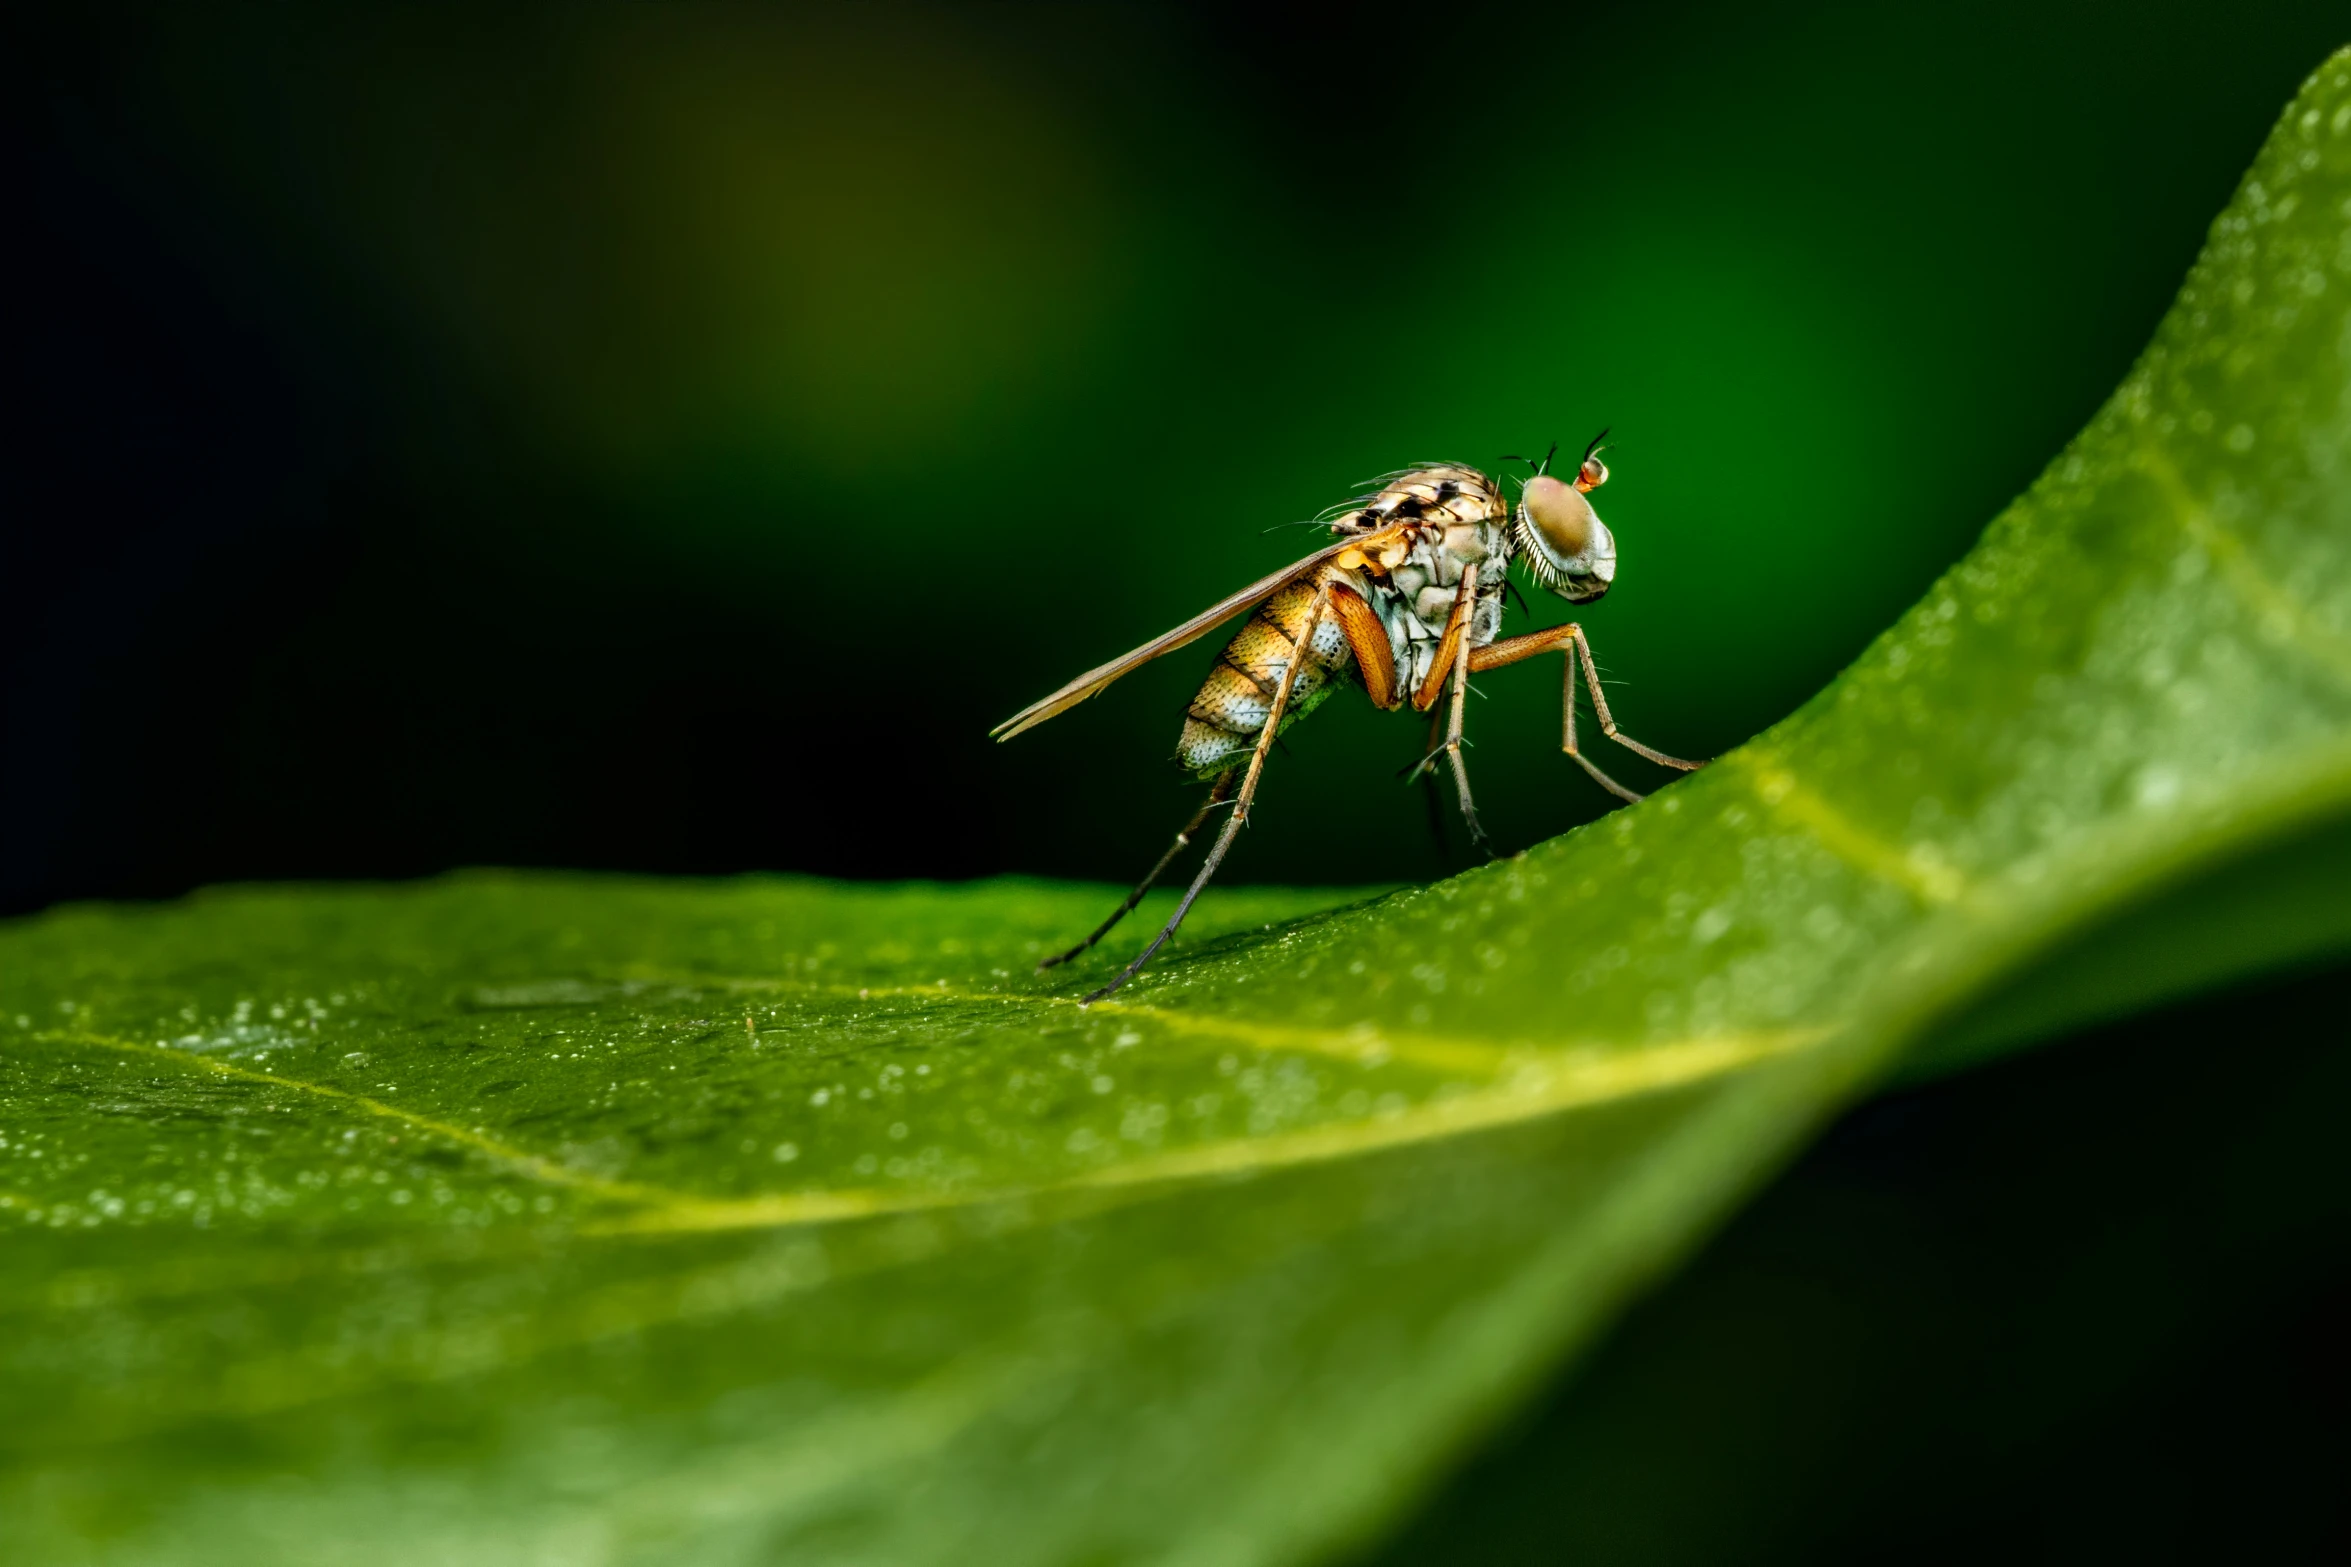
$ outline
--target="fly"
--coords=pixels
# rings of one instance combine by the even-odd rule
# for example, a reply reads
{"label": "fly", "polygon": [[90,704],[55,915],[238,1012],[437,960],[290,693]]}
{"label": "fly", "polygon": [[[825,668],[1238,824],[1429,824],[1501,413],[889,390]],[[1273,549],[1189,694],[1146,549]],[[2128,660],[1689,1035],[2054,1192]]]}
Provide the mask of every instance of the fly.
{"label": "fly", "polygon": [[1422,464],[1388,476],[1379,490],[1328,519],[1339,541],[1243,589],[1141,647],[1079,677],[995,728],[994,737],[1005,741],[1089,699],[1134,668],[1189,644],[1243,611],[1254,611],[1220,657],[1189,707],[1177,750],[1180,761],[1212,786],[1207,799],[1121,906],[1083,941],[1039,964],[1050,969],[1087,951],[1132,911],[1219,806],[1233,808],[1174,915],[1138,957],[1085,1001],[1101,1000],[1134,977],[1173,935],[1247,821],[1271,744],[1353,675],[1378,709],[1434,710],[1427,751],[1407,781],[1445,764],[1455,782],[1461,811],[1477,844],[1493,853],[1477,816],[1461,748],[1469,676],[1554,651],[1564,654],[1563,750],[1604,789],[1628,802],[1642,798],[1598,767],[1577,747],[1576,680],[1579,663],[1603,736],[1656,764],[1685,771],[1704,765],[1663,754],[1619,732],[1603,693],[1587,637],[1578,623],[1504,639],[1499,634],[1509,566],[1517,560],[1537,585],[1572,603],[1592,603],[1608,591],[1616,574],[1616,543],[1587,498],[1610,477],[1600,457],[1605,430],[1589,446],[1571,481],[1552,475],[1548,453],[1511,507],[1494,478],[1462,464]]}

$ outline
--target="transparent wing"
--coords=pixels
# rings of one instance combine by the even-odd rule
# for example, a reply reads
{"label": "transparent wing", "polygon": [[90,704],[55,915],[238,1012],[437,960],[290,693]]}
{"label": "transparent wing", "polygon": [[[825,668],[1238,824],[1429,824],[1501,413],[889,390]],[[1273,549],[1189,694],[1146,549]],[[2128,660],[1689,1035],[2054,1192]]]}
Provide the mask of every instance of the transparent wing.
{"label": "transparent wing", "polygon": [[997,726],[990,732],[998,741],[1007,740],[1091,698],[1119,678],[1151,660],[1190,644],[1222,623],[1255,606],[1292,581],[1309,574],[1350,549],[1375,545],[1401,529],[1389,529],[1373,534],[1345,539],[1270,575],[1228,597],[1176,627],[1124,655],[1086,673]]}

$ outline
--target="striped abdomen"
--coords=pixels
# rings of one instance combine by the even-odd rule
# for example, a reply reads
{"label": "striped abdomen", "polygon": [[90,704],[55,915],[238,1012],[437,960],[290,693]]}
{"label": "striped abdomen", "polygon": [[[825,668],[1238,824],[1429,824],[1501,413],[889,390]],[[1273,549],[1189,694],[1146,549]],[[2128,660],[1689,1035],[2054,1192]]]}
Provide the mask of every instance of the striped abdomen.
{"label": "striped abdomen", "polygon": [[[1316,596],[1316,581],[1311,578],[1288,584],[1261,604],[1226,648],[1189,707],[1177,749],[1180,762],[1204,775],[1212,775],[1244,760],[1260,735]],[[1341,624],[1326,610],[1291,688],[1282,725],[1284,729],[1318,705],[1353,661]]]}

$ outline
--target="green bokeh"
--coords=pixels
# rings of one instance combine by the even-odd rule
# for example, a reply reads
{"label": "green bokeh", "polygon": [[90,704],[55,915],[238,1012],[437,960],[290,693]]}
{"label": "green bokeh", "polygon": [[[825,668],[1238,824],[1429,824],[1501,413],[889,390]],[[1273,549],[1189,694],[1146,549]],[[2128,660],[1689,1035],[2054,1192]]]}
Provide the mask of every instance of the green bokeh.
{"label": "green bokeh", "polygon": [[[1613,427],[1615,480],[1600,500],[1624,553],[1618,590],[1586,617],[1630,732],[1682,755],[1720,752],[1788,711],[1909,603],[2084,420],[2142,344],[2277,105],[2343,30],[2328,6],[2206,7],[1682,9],[1667,13],[1468,4],[1388,29],[1360,19],[1327,38],[1281,20],[1178,8],[575,9],[464,24],[400,13],[180,18],[151,41],[143,99],[226,210],[280,247],[388,368],[410,462],[449,504],[446,534],[562,584],[583,617],[761,618],[778,626],[775,666],[740,674],[780,708],[800,689],[895,719],[927,787],[992,801],[993,868],[1119,877],[1146,860],[1186,807],[1170,750],[1204,647],[1002,751],[982,739],[996,718],[1296,553],[1316,536],[1293,528],[1373,474],[1433,456],[1480,462]],[[1434,873],[1420,802],[1392,782],[1419,742],[1416,724],[1338,703],[1295,737],[1233,876],[1355,883]],[[1472,731],[1488,820],[1517,847],[1598,813],[1605,801],[1556,754],[1557,683],[1542,665],[1488,680]]]}

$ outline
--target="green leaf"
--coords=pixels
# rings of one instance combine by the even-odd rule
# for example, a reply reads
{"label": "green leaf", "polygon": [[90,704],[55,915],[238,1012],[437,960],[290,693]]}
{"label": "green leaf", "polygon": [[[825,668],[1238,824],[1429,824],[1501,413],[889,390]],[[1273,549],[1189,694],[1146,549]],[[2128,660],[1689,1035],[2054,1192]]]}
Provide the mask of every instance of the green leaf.
{"label": "green leaf", "polygon": [[1919,1082],[2017,1048],[2236,981],[2340,958],[2351,946],[2351,818],[2267,847],[2134,905],[1997,985],[1980,1004],[1939,1025],[1897,1064],[1901,1082]]}
{"label": "green leaf", "polygon": [[[2351,814],[2351,57],[2338,55],[2287,111],[2146,356],[2100,416],[1949,576],[1827,691],[1769,734],[1642,806],[1453,882],[1328,909],[1331,894],[1223,893],[1145,980],[1091,1010],[1029,965],[1100,915],[1104,891],[1009,882],[961,889],[471,875],[403,889],[231,889],[162,909],[65,909],[1,933],[0,1541],[12,1562],[1290,1560],[1375,1528],[1461,1439],[1660,1269],[1905,1048],[2140,898]],[[1955,1060],[2160,991],[2168,976],[2131,973],[1960,1039]],[[2327,945],[2326,897],[2285,945]]]}

